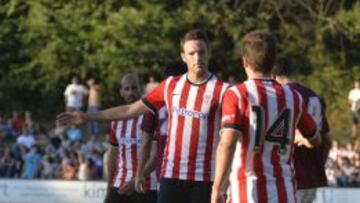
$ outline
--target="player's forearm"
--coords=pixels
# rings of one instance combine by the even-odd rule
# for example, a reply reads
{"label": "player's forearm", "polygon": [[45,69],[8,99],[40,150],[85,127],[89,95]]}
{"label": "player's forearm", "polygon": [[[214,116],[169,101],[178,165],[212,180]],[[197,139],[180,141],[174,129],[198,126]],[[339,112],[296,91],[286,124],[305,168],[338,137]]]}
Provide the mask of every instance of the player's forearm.
{"label": "player's forearm", "polygon": [[138,163],[138,167],[136,173],[137,176],[139,177],[145,175],[146,170],[146,160],[149,160],[151,148],[151,141],[148,137],[148,135],[144,134],[143,137],[143,141],[141,147],[140,153],[140,157]]}
{"label": "player's forearm", "polygon": [[149,176],[156,168],[157,161],[157,157],[155,156],[157,156],[156,152],[157,148],[156,144],[154,144],[154,141],[152,141],[150,153],[150,157],[146,162],[143,173],[145,177]]}
{"label": "player's forearm", "polygon": [[107,179],[108,189],[112,188],[111,187],[111,185],[114,178],[115,177],[117,160],[117,148],[112,146],[110,146],[108,150],[109,150],[109,153],[107,161],[108,166],[107,171],[108,169],[108,181]]}
{"label": "player's forearm", "polygon": [[136,102],[128,105],[123,105],[111,108],[94,113],[88,113],[84,114],[84,118],[82,118],[86,121],[104,121],[121,120],[131,118],[136,116],[147,111],[148,110],[141,100],[140,100]]}
{"label": "player's forearm", "polygon": [[232,161],[233,159],[234,152],[236,145],[232,143],[221,141],[218,146],[216,156],[215,177],[215,179],[213,185],[213,189],[219,191],[225,191],[226,187],[227,179],[228,179]]}

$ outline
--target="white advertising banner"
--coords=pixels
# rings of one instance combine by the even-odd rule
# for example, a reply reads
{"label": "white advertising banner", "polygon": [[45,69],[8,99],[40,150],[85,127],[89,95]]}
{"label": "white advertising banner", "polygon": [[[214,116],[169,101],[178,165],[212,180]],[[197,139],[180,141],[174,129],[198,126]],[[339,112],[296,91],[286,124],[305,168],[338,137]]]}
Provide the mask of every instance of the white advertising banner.
{"label": "white advertising banner", "polygon": [[84,182],[80,181],[69,181],[47,180],[27,180],[5,179],[0,179],[0,203],[100,203],[104,200],[106,192],[106,182],[88,181]]}
{"label": "white advertising banner", "polygon": [[[102,203],[105,197],[106,191],[106,183],[102,181],[72,181],[50,180],[28,180],[6,179],[0,179],[0,203]],[[324,188],[318,189],[316,196],[316,203],[360,203],[360,188],[332,188]]]}
{"label": "white advertising banner", "polygon": [[330,187],[326,188],[321,188],[317,190],[316,199],[316,203],[360,203],[360,188],[333,188]]}

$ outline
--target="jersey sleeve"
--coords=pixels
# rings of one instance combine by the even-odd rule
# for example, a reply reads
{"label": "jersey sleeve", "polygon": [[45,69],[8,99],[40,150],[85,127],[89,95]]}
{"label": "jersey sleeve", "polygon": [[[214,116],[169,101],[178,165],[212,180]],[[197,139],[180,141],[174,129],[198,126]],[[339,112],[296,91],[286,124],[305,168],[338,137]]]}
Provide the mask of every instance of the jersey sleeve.
{"label": "jersey sleeve", "polygon": [[157,116],[157,114],[150,113],[146,113],[145,115],[144,113],[143,122],[142,120],[141,130],[147,133],[152,136],[154,133],[156,129],[158,121]]}
{"label": "jersey sleeve", "polygon": [[241,115],[240,110],[238,104],[239,98],[236,94],[232,88],[231,89],[227,89],[224,95],[222,105],[222,117],[221,122],[222,130],[227,129],[231,129],[241,131],[242,129],[241,123],[242,123]]}
{"label": "jersey sleeve", "polygon": [[316,123],[312,117],[308,112],[306,107],[303,102],[301,105],[301,113],[297,128],[299,128],[298,129],[304,137],[310,140],[314,139],[315,137],[319,135]]}
{"label": "jersey sleeve", "polygon": [[163,81],[149,93],[144,97],[143,96],[142,101],[155,115],[155,112],[165,105],[165,98],[164,98],[166,82],[168,79]]}
{"label": "jersey sleeve", "polygon": [[116,134],[117,122],[113,121],[115,122],[111,122],[109,133],[108,140],[110,144],[114,146],[118,146],[118,142],[116,138]]}

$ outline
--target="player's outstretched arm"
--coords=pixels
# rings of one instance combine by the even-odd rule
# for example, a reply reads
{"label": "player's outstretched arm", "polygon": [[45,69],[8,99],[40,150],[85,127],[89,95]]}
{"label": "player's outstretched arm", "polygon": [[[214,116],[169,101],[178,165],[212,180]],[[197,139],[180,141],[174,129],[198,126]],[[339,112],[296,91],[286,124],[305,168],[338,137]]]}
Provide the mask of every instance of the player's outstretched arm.
{"label": "player's outstretched arm", "polygon": [[103,121],[120,120],[134,117],[140,114],[145,112],[150,111],[141,100],[140,100],[128,105],[123,105],[111,108],[101,111],[94,113],[85,113],[80,111],[72,112],[65,112],[58,115],[56,119],[59,124],[64,126],[68,126],[74,124],[80,124],[89,121]]}

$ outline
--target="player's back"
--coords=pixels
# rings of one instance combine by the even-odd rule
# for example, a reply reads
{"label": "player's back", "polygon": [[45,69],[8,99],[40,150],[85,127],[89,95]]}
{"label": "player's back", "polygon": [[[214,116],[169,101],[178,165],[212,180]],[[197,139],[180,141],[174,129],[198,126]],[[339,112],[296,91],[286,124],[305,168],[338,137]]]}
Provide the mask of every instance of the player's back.
{"label": "player's back", "polygon": [[[327,180],[325,172],[325,163],[327,158],[326,156],[331,144],[329,139],[322,138],[323,142],[320,146],[313,149],[310,149],[303,146],[301,147],[295,147],[294,154],[294,162],[297,185],[298,189],[305,189],[319,187],[327,185]],[[320,132],[323,137],[329,132],[329,128],[327,120],[325,114],[325,104],[321,98],[315,92],[308,88],[300,84],[296,83],[289,83],[288,85],[294,90],[295,90],[301,95],[308,112],[313,118],[319,127]]]}
{"label": "player's back", "polygon": [[[230,179],[233,181],[232,186],[243,185],[244,187],[236,188],[232,187],[232,190],[237,190],[241,193],[238,196],[242,202],[246,202],[243,198],[249,198],[259,202],[295,202],[294,196],[295,192],[293,180],[293,173],[292,162],[294,133],[297,126],[301,128],[302,132],[311,135],[315,129],[315,124],[309,116],[303,116],[302,111],[303,111],[302,100],[298,93],[294,91],[288,86],[283,86],[271,79],[257,79],[255,80],[248,80],[242,84],[233,87],[228,90],[233,93],[233,98],[237,100],[240,115],[236,115],[238,128],[242,132],[242,136],[236,149],[233,162],[232,174]],[[306,129],[302,126],[307,123],[310,127]],[[252,190],[251,194],[247,193]]]}

